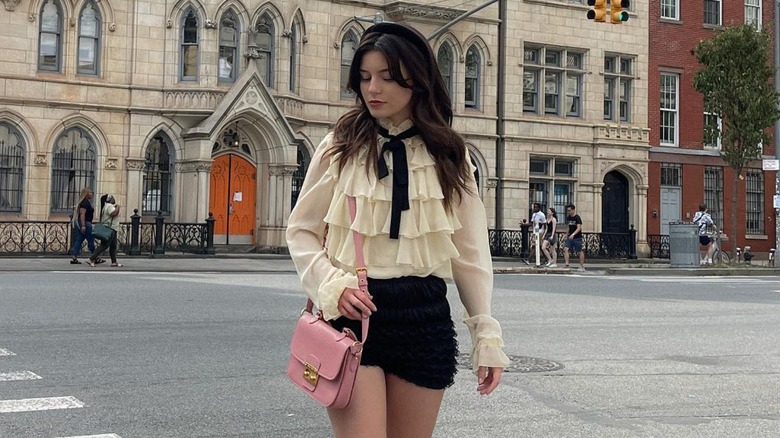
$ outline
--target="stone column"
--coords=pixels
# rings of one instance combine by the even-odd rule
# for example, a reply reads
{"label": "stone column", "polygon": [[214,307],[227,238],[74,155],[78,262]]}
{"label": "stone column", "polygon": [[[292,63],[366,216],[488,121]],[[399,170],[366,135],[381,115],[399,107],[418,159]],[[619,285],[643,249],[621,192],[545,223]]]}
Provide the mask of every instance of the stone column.
{"label": "stone column", "polygon": [[258,242],[262,242],[266,245],[273,247],[285,247],[286,243],[284,235],[291,206],[292,176],[299,167],[296,165],[269,165],[270,178],[269,183],[268,220],[268,224],[258,230]]}
{"label": "stone column", "polygon": [[142,216],[142,207],[143,171],[145,168],[146,160],[143,158],[126,158],[127,179],[126,208],[123,209],[124,213],[124,220],[129,221],[134,209],[138,209],[138,214]]}
{"label": "stone column", "polygon": [[176,164],[176,168],[177,174],[175,180],[175,186],[174,193],[176,194],[178,210],[181,212],[178,216],[178,221],[185,222],[203,222],[208,217],[209,197],[210,173],[212,164],[212,160],[191,160],[182,162]]}
{"label": "stone column", "polygon": [[637,255],[640,257],[646,257],[649,255],[650,251],[647,241],[647,193],[649,186],[645,184],[636,184],[636,188],[634,198],[634,204],[637,208],[635,209],[634,218],[635,229],[637,230]]}

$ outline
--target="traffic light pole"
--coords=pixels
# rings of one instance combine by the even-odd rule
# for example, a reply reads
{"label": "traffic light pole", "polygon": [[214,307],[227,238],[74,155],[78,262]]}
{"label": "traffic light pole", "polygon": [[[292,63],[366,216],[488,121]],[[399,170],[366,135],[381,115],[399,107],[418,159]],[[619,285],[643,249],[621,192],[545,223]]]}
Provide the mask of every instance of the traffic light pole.
{"label": "traffic light pole", "polygon": [[[775,74],[774,82],[776,92],[780,93],[780,0],[774,0],[774,52]],[[775,257],[780,250],[780,209],[775,209],[776,214],[775,219]],[[775,143],[775,157],[780,160],[780,119],[775,121],[775,133],[774,137]],[[774,200],[780,196],[780,171],[775,171],[775,193],[773,199],[773,204],[775,204]],[[780,100],[776,104],[778,109],[780,109]]]}

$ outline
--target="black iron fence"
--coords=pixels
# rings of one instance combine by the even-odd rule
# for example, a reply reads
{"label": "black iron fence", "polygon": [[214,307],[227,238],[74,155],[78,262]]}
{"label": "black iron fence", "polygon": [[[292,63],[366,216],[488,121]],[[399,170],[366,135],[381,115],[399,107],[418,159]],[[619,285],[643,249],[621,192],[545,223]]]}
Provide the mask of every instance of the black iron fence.
{"label": "black iron fence", "polygon": [[652,258],[670,258],[670,235],[648,235],[647,240],[650,250],[650,254]]}
{"label": "black iron fence", "polygon": [[[214,254],[214,219],[212,213],[204,222],[196,223],[165,222],[165,217],[160,214],[154,218],[154,222],[142,222],[136,208],[130,222],[121,223],[118,233],[119,250],[128,255],[155,254],[164,254],[168,251],[202,254]],[[74,237],[70,221],[0,221],[0,256],[39,255],[64,255],[69,253]]]}
{"label": "black iron fence", "polygon": [[[637,259],[636,246],[636,231],[632,225],[629,231],[624,233],[582,233],[583,239],[583,250],[587,258],[632,259]],[[528,258],[531,252],[531,237],[530,224],[523,224],[520,230],[489,230],[489,238],[492,256],[500,256]],[[561,255],[567,232],[558,232],[555,248]]]}

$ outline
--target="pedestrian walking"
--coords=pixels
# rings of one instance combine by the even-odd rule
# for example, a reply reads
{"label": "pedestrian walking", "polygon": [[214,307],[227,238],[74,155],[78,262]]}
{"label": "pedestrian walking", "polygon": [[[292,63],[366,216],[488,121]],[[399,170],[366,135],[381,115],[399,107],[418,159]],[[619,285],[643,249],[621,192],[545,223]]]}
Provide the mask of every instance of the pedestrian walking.
{"label": "pedestrian walking", "polygon": [[100,244],[92,254],[88,262],[90,266],[94,267],[101,254],[108,248],[109,254],[111,259],[112,267],[123,267],[117,260],[118,233],[120,225],[120,217],[119,219],[120,208],[116,203],[114,196],[109,194],[104,194],[101,198],[101,215],[100,222],[112,229],[110,238],[101,242]]}
{"label": "pedestrian walking", "polygon": [[533,203],[532,207],[533,213],[531,219],[533,226],[533,243],[535,251],[535,266],[540,268],[540,257],[541,243],[546,232],[547,226],[547,220],[545,214],[541,212],[541,205],[538,203]]}
{"label": "pedestrian walking", "polygon": [[[348,86],[356,95],[355,106],[339,119],[333,132],[325,137],[313,156],[297,203],[290,216],[287,231],[288,248],[307,294],[336,329],[349,328],[361,338],[361,320],[370,316],[370,329],[363,350],[351,403],[344,409],[327,409],[335,438],[430,437],[433,433],[445,388],[453,384],[456,371],[457,342],[446,294],[446,279],[454,279],[466,313],[464,320],[472,336],[471,360],[478,379],[477,392],[489,395],[498,385],[508,359],[502,351],[501,325],[490,315],[493,278],[486,219],[463,138],[451,128],[452,106],[432,51],[424,36],[406,24],[380,23],[365,30],[350,66]],[[369,295],[358,289],[352,228],[362,234]],[[348,197],[355,198],[357,209],[355,223],[350,220]],[[322,244],[326,226],[329,232],[324,249]]]}
{"label": "pedestrian walking", "polygon": [[91,202],[94,194],[90,188],[85,187],[80,191],[79,200],[73,212],[71,223],[73,230],[74,240],[71,252],[72,257],[71,264],[78,264],[82,263],[78,259],[83,244],[86,239],[90,252],[94,252],[96,248],[94,238],[92,234],[92,224],[94,213],[94,208]]}
{"label": "pedestrian walking", "polygon": [[543,236],[542,249],[548,261],[545,266],[549,268],[557,268],[557,253],[556,246],[558,241],[556,232],[557,230],[557,213],[555,209],[550,206],[547,210],[547,223],[545,235]]}
{"label": "pedestrian walking", "polygon": [[565,267],[569,268],[570,251],[578,254],[580,266],[577,270],[580,272],[585,272],[584,264],[585,256],[583,249],[582,232],[582,222],[581,218],[576,212],[576,208],[574,204],[570,204],[566,206],[568,231],[564,246],[564,255]]}

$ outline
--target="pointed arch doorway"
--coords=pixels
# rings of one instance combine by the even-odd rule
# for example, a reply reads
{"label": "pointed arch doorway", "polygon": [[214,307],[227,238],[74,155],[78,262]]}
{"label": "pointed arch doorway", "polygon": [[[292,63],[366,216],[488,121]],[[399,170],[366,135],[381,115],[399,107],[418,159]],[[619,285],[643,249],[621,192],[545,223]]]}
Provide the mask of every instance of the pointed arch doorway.
{"label": "pointed arch doorway", "polygon": [[257,181],[257,174],[256,167],[247,159],[237,153],[228,153],[216,157],[213,162],[210,176],[209,209],[214,215],[215,223],[214,239],[216,244],[255,244],[255,224]]}
{"label": "pointed arch doorway", "polygon": [[628,179],[621,173],[617,171],[611,171],[604,176],[604,185],[602,189],[602,232],[620,233],[627,232],[629,228],[629,202]]}

